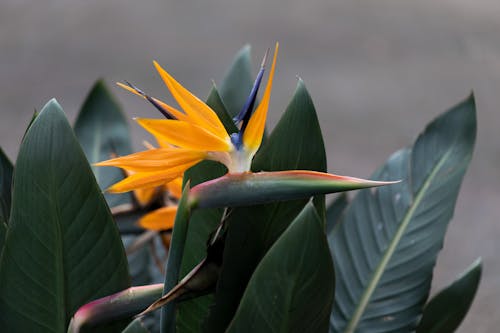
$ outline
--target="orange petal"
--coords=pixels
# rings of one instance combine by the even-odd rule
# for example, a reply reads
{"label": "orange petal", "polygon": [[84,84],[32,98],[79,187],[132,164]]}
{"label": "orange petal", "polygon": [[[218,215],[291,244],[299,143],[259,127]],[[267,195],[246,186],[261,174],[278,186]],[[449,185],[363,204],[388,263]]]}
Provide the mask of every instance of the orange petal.
{"label": "orange petal", "polygon": [[[141,207],[144,207],[151,203],[155,196],[157,194],[159,189],[156,187],[152,187],[150,188],[146,188],[134,190],[134,196]],[[136,173],[135,171],[124,169],[125,175],[130,176]]]}
{"label": "orange petal", "polygon": [[203,160],[206,157],[207,153],[203,151],[192,150],[179,148],[160,148],[158,149],[152,149],[101,162],[94,164],[97,166],[112,166],[119,167],[134,172],[144,172],[165,171],[173,167]]}
{"label": "orange petal", "polygon": [[170,182],[166,185],[168,191],[171,196],[178,199],[182,196],[182,189],[183,191],[182,185],[183,181],[183,177],[179,177]]}
{"label": "orange petal", "polygon": [[150,204],[152,200],[155,196],[158,191],[159,190],[155,187],[151,187],[153,188],[145,188],[134,190],[134,195],[137,201],[141,207],[144,207]]}
{"label": "orange petal", "polygon": [[154,65],[173,96],[189,117],[190,121],[208,130],[217,136],[222,137],[227,134],[227,133],[222,123],[215,112],[207,105],[190,92],[179,83],[169,74],[155,61]]}
{"label": "orange petal", "polygon": [[[175,117],[179,120],[181,120],[186,121],[188,118],[185,114],[178,110],[163,102],[162,101],[155,98],[152,98],[153,100]],[[138,92],[134,89],[133,88],[119,82],[115,83],[122,88],[136,95],[145,99],[146,99],[146,97]]]}
{"label": "orange petal", "polygon": [[158,231],[173,229],[176,214],[177,210],[177,206],[169,206],[167,207],[163,207],[145,215],[139,220],[138,224],[142,227],[146,229]]}
{"label": "orange petal", "polygon": [[215,151],[229,151],[231,148],[230,138],[225,131],[223,136],[219,137],[199,126],[187,122],[174,120],[162,119],[150,119],[140,118],[135,120],[147,130],[154,135],[159,137],[173,145],[184,148],[196,150]]}
{"label": "orange petal", "polygon": [[245,149],[254,153],[255,153],[260,146],[265,127],[271,92],[272,88],[273,78],[275,70],[276,60],[278,52],[279,44],[280,43],[276,43],[275,51],[271,68],[266,88],[261,102],[251,117],[243,135],[243,142]]}
{"label": "orange petal", "polygon": [[111,186],[107,191],[113,193],[118,193],[125,192],[141,188],[148,188],[163,185],[182,175],[187,169],[197,162],[190,163],[176,166],[164,171],[146,172],[139,172]]}

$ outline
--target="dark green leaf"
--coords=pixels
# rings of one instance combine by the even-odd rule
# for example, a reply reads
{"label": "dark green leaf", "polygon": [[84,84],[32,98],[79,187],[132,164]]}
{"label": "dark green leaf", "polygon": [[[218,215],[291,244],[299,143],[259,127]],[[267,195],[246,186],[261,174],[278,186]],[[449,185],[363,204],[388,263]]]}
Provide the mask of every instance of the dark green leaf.
{"label": "dark green leaf", "polygon": [[[206,326],[209,332],[220,332],[224,331],[234,315],[242,295],[255,268],[268,250],[297,215],[308,201],[307,199],[233,209],[228,220],[228,231],[224,254],[224,266],[217,286],[215,304],[212,308]],[[293,98],[273,132],[254,160],[252,167],[254,171],[266,170],[271,171],[298,169],[322,171],[326,171],[326,158],[322,136],[315,110],[310,97],[303,83],[299,82]],[[315,201],[320,217],[324,216],[324,198],[320,196]]]}
{"label": "dark green leaf", "polygon": [[236,116],[242,109],[249,95],[253,85],[253,79],[251,67],[250,46],[246,45],[237,54],[230,68],[226,74],[219,88],[221,98],[224,103],[231,118]]}
{"label": "dark green leaf", "polygon": [[12,164],[1,148],[0,149],[0,222],[7,222],[9,218],[10,213],[11,201],[11,191],[13,170],[13,166]]}
{"label": "dark green leaf", "polygon": [[[180,276],[183,277],[187,274],[202,260],[207,256],[206,246],[209,236],[215,229],[219,223],[222,216],[222,209],[204,209],[194,211],[190,219]],[[177,329],[181,332],[199,332],[201,324],[207,315],[209,306],[212,302],[212,294],[179,303],[178,308]],[[190,180],[192,186],[224,175],[227,171],[223,165],[212,161],[204,161],[191,168],[185,173],[184,180]],[[207,99],[207,104],[215,111],[229,133],[234,132],[236,128],[224,106],[215,87],[213,87]]]}
{"label": "dark green leaf", "polygon": [[[76,136],[80,142],[90,164],[112,158],[112,154],[116,154],[120,156],[132,153],[129,129],[127,120],[122,112],[120,107],[106,87],[103,81],[97,81],[91,90],[84,103],[79,113],[74,128]],[[101,167],[91,166],[100,187],[103,191],[113,184],[123,179],[123,174],[121,170],[117,168]],[[130,193],[118,194],[105,193],[105,197],[110,207],[125,203],[130,202]]]}
{"label": "dark green leaf", "polygon": [[[179,280],[182,260],[184,251],[186,244],[190,214],[190,208],[188,204],[189,182],[187,182],[184,188],[182,196],[179,202],[173,230],[172,233],[172,237],[166,268],[166,274],[164,286],[164,294],[167,294],[170,290],[176,286]],[[176,302],[171,302],[161,309],[161,328],[162,332],[175,332],[175,318]]]}
{"label": "dark green leaf", "polygon": [[433,268],[442,245],[448,223],[451,218],[461,182],[472,155],[476,133],[475,100],[471,97],[434,120],[418,138],[413,147],[396,152],[373,177],[377,179],[402,179],[403,183],[359,192],[347,209],[342,221],[334,231],[331,247],[337,274],[337,283],[335,303],[331,318],[331,329],[336,332],[387,332],[392,331],[405,332],[414,330],[429,292]]}
{"label": "dark green leaf", "polygon": [[449,286],[434,296],[426,306],[424,310],[423,316],[417,328],[417,333],[452,333],[457,329],[467,313],[473,300],[480,282],[482,270],[482,264],[481,259],[478,259],[459,277]]}
{"label": "dark green leaf", "polygon": [[324,332],[328,329],[330,312],[332,305],[334,293],[334,274],[332,261],[323,229],[323,225],[312,203],[310,202],[278,239],[263,258],[255,270],[249,282],[234,318],[229,326],[227,332]]}
{"label": "dark green leaf", "polygon": [[118,232],[84,155],[57,101],[52,100],[45,106],[28,131],[20,148],[16,166],[16,178],[13,189],[12,206],[8,232],[0,265],[0,326],[7,332],[64,332],[73,313],[82,305],[94,299],[108,295],[128,287],[129,281],[126,257]]}
{"label": "dark green leaf", "polygon": [[343,194],[339,195],[335,200],[330,203],[326,209],[326,234],[330,236],[335,226],[339,223],[343,213],[348,204],[348,199],[347,194],[343,193]]}

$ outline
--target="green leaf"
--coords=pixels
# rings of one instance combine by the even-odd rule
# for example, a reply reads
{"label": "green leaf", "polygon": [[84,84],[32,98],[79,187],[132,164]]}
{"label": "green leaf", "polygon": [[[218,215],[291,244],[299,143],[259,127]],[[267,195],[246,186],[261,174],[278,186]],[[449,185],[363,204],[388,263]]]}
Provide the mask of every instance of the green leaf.
{"label": "green leaf", "polygon": [[335,302],[331,318],[331,330],[337,332],[353,332],[410,331],[415,328],[430,289],[433,268],[442,245],[448,223],[452,216],[460,185],[472,155],[476,133],[475,103],[472,96],[434,120],[418,138],[412,148],[396,152],[373,177],[377,179],[404,179],[401,183],[375,189],[360,191],[347,209],[342,221],[334,231],[331,247],[337,274],[337,284]]}
{"label": "green leaf", "polygon": [[235,316],[226,332],[324,332],[328,329],[330,312],[332,305],[334,293],[334,272],[331,258],[323,229],[323,225],[312,203],[310,202],[278,239],[263,258],[257,267],[249,282]]}
{"label": "green leaf", "polygon": [[250,53],[251,49],[249,45],[245,45],[236,55],[232,64],[225,76],[220,86],[220,95],[227,109],[227,111],[231,118],[236,116],[242,109],[249,95],[253,85],[253,79],[251,65],[251,58]]}
{"label": "green leaf", "polygon": [[121,240],[102,195],[84,155],[58,103],[53,99],[45,106],[28,131],[23,141],[17,158],[10,221],[0,267],[0,325],[6,332],[64,332],[71,317],[80,306],[92,300],[129,287],[127,262]]}
{"label": "green leaf", "polygon": [[9,218],[10,213],[11,201],[11,191],[13,170],[13,166],[12,164],[1,148],[0,149],[0,222],[7,222]]}
{"label": "green leaf", "polygon": [[149,333],[149,331],[144,325],[141,319],[139,318],[138,318],[134,320],[121,332],[124,333]]}
{"label": "green leaf", "polygon": [[338,196],[335,200],[330,203],[326,209],[326,234],[330,236],[335,227],[340,222],[343,213],[348,204],[348,198],[346,193],[342,193],[342,194]]}
{"label": "green leaf", "polygon": [[[206,325],[207,331],[212,332],[220,332],[224,331],[236,312],[241,297],[254,270],[268,250],[303,208],[309,200],[308,199],[292,201],[233,209],[227,222],[228,228],[224,253],[224,264],[217,287],[214,305],[211,309]],[[303,83],[299,81],[293,98],[268,140],[254,158],[252,169],[256,171],[264,170],[273,171],[298,169],[322,171],[326,171],[326,157],[320,127],[312,101]],[[324,198],[320,195],[315,201],[321,220],[324,213]]]}
{"label": "green leaf", "polygon": [[417,333],[452,333],[458,328],[468,311],[478,288],[482,272],[482,264],[481,259],[477,259],[468,269],[449,286],[434,296],[426,306],[424,310],[423,316],[416,330]]}
{"label": "green leaf", "polygon": [[[107,88],[104,82],[100,80],[95,83],[87,97],[79,113],[74,127],[75,133],[86,155],[88,160],[91,164],[112,158],[112,154],[116,154],[120,156],[130,154],[132,151],[129,129],[127,120],[122,112],[120,107]],[[104,190],[113,184],[123,179],[123,172],[117,168],[107,168],[92,166],[93,171],[101,189]],[[118,194],[105,193],[105,197],[110,207],[130,202],[130,193]]]}
{"label": "green leaf", "polygon": [[[184,277],[202,260],[207,256],[206,245],[209,236],[215,229],[219,223],[222,216],[222,209],[204,209],[194,211],[190,219],[181,269],[180,276]],[[209,306],[213,303],[213,297],[210,293],[209,295],[204,296],[185,301],[178,304],[178,313],[176,323],[177,328],[179,332],[199,332],[201,324],[207,315]],[[224,175],[228,171],[222,164],[211,161],[204,161],[189,169],[185,174],[183,181],[190,180],[192,186]],[[215,111],[229,133],[234,132],[236,128],[224,106],[215,87],[212,87],[211,91],[207,99],[207,104]]]}
{"label": "green leaf", "polygon": [[[167,294],[170,290],[176,286],[179,280],[182,260],[186,243],[190,213],[190,208],[187,202],[190,184],[187,182],[184,188],[182,196],[179,202],[176,216],[172,233],[172,237],[166,268],[166,274],[163,294]],[[162,332],[175,332],[175,317],[176,303],[172,302],[163,307],[161,311],[161,328]]]}

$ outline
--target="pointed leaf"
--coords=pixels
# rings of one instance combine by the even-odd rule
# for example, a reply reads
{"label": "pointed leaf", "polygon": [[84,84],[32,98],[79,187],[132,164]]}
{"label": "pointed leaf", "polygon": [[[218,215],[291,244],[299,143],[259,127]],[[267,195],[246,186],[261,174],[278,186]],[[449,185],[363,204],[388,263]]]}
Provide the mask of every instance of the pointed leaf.
{"label": "pointed leaf", "polygon": [[424,310],[423,316],[416,330],[417,333],[453,333],[457,329],[467,313],[473,300],[480,282],[482,271],[482,264],[481,259],[478,259],[459,277],[449,286],[434,296],[426,306]]}
{"label": "pointed leaf", "polygon": [[[215,303],[210,312],[206,325],[207,332],[221,332],[225,330],[235,313],[242,295],[254,270],[267,251],[303,208],[309,200],[304,199],[285,202],[237,208],[232,210],[228,219],[228,230],[224,253],[224,267],[221,273],[217,287]],[[324,151],[324,145],[319,124],[312,101],[302,81],[299,81],[292,100],[267,141],[261,148],[254,159],[252,167],[253,171],[274,171],[300,169],[326,172],[326,155]],[[324,199],[321,195],[315,199],[315,205],[322,221],[324,214]]]}
{"label": "pointed leaf", "polygon": [[[110,159],[114,153],[120,156],[132,153],[128,122],[121,109],[107,88],[103,81],[97,81],[92,88],[85,101],[78,115],[74,128],[76,136],[80,142],[90,164]],[[93,171],[101,189],[104,190],[123,179],[123,172],[117,168],[105,168],[92,166]],[[106,193],[105,196],[110,207],[125,203],[130,202],[130,194],[118,194]]]}
{"label": "pointed leaf", "polygon": [[221,98],[224,103],[231,118],[235,117],[242,109],[251,91],[253,83],[253,79],[251,67],[250,46],[246,45],[237,54],[229,70],[226,74],[219,88]]}
{"label": "pointed leaf", "polygon": [[297,199],[306,199],[315,195],[340,192],[392,184],[396,182],[384,182],[367,180],[312,171],[294,170],[290,171],[265,172],[253,173],[227,174],[218,178],[198,185],[192,188],[190,194],[190,202],[192,206],[201,208],[246,206],[264,203]]}
{"label": "pointed leaf", "polygon": [[351,332],[410,331],[414,329],[428,295],[434,266],[440,250],[448,223],[451,218],[461,182],[472,155],[476,132],[475,104],[472,96],[434,120],[418,138],[413,147],[395,153],[373,177],[377,179],[404,179],[400,184],[360,192],[348,207],[341,224],[334,231],[331,247],[337,274],[337,283],[335,303],[331,318],[331,330],[336,331]]}
{"label": "pointed leaf", "polygon": [[64,332],[71,317],[80,306],[92,300],[129,287],[129,281],[126,257],[118,232],[84,155],[58,103],[53,99],[45,106],[28,131],[20,148],[16,164],[16,178],[13,189],[12,206],[8,232],[0,265],[0,324],[3,330],[10,332]]}
{"label": "pointed leaf", "polygon": [[329,324],[329,316],[333,301],[334,287],[334,274],[332,261],[323,229],[323,225],[312,203],[309,203],[279,238],[263,258],[255,270],[244,293],[240,304],[234,318],[229,326],[227,332],[325,332]]}
{"label": "pointed leaf", "polygon": [[144,286],[132,287],[109,296],[103,297],[86,304],[78,309],[71,321],[69,331],[73,333],[78,333],[84,327],[93,327],[107,323],[111,323],[123,319],[129,318],[138,314],[146,308],[155,300],[161,296],[163,289],[163,284],[145,285]]}
{"label": "pointed leaf", "polygon": [[[190,215],[190,209],[188,204],[188,196],[190,184],[187,182],[184,188],[183,193],[178,205],[177,213],[172,234],[171,244],[167,261],[166,272],[163,294],[166,294],[177,285],[180,277],[180,272],[183,255],[186,243],[186,240]],[[176,303],[170,303],[162,308],[161,319],[161,328],[162,332],[175,332],[175,317]]]}
{"label": "pointed leaf", "polygon": [[11,188],[12,182],[13,166],[12,164],[1,148],[0,149],[0,222],[7,222],[9,218],[10,213],[11,201]]}

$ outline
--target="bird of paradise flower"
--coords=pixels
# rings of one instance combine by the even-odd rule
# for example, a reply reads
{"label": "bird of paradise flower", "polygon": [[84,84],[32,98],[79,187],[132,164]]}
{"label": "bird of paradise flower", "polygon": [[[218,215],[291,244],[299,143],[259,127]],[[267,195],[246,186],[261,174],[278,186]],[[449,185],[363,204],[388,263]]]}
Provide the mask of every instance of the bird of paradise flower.
{"label": "bird of paradise flower", "polygon": [[262,100],[253,113],[255,101],[264,70],[264,61],[248,100],[241,113],[235,118],[235,122],[239,129],[237,133],[228,134],[221,121],[213,110],[181,85],[156,62],[155,66],[174,98],[184,111],[182,112],[157,99],[151,97],[130,84],[126,85],[119,83],[120,86],[148,100],[154,105],[165,115],[166,119],[152,119],[136,118],[137,122],[154,136],[160,144],[160,147],[105,161],[95,164],[99,166],[115,166],[134,172],[123,180],[111,186],[107,191],[117,193],[163,185],[181,176],[187,169],[203,160],[212,160],[217,161],[225,165],[230,173],[240,173],[250,171],[251,162],[262,141],[271,92],[278,48],[278,43],[275,50],[268,82]]}

